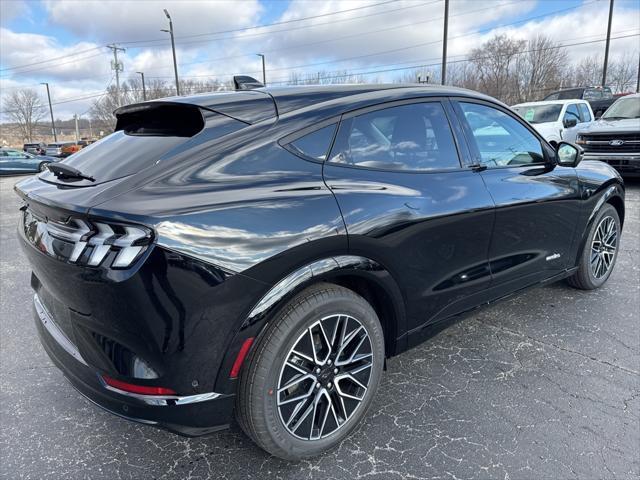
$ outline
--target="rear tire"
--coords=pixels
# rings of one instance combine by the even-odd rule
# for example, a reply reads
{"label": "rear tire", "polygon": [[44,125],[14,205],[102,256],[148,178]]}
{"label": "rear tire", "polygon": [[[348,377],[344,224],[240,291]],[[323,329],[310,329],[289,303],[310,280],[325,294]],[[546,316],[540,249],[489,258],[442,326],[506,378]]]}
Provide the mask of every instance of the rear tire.
{"label": "rear tire", "polygon": [[240,426],[251,439],[269,453],[287,460],[297,460],[320,454],[336,446],[358,426],[365,415],[374,397],[381,378],[384,360],[384,336],[378,317],[369,303],[350,290],[333,284],[321,283],[304,290],[290,301],[269,323],[252,350],[245,366],[241,372],[236,400],[236,412]]}
{"label": "rear tire", "polygon": [[46,170],[47,162],[41,162],[38,167],[38,171],[41,172],[42,172]]}
{"label": "rear tire", "polygon": [[600,287],[607,281],[613,270],[618,256],[620,232],[620,220],[616,209],[610,204],[605,204],[599,212],[591,227],[580,258],[577,271],[567,279],[568,283],[575,288],[586,290],[592,290]]}

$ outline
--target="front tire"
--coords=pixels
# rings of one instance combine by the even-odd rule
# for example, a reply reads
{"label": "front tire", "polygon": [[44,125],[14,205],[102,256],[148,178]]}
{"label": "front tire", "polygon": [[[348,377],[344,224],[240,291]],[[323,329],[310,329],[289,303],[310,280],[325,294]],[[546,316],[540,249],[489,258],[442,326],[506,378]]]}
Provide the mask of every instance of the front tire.
{"label": "front tire", "polygon": [[252,351],[240,376],[236,407],[239,423],[247,435],[266,451],[285,460],[297,460],[320,454],[336,446],[356,428],[365,415],[374,397],[381,378],[384,360],[384,336],[378,317],[369,303],[352,291],[336,285],[323,283],[308,288],[295,297],[271,320]]}
{"label": "front tire", "polygon": [[600,287],[607,281],[611,274],[618,256],[620,232],[620,220],[616,209],[610,204],[605,204],[601,209],[591,227],[581,255],[577,271],[568,279],[568,283],[575,288],[586,290],[592,290]]}
{"label": "front tire", "polygon": [[41,172],[45,171],[47,166],[47,162],[41,162],[38,167],[38,171]]}

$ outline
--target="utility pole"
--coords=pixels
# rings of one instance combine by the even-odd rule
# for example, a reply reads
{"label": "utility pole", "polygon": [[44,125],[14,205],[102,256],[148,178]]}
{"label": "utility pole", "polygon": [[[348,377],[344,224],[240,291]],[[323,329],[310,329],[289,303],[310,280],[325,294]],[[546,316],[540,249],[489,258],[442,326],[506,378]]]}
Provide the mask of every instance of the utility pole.
{"label": "utility pole", "polygon": [[135,72],[141,75],[142,84],[143,96],[143,100],[145,101],[147,100],[146,95],[145,81],[144,74],[143,72]]}
{"label": "utility pole", "polygon": [[118,47],[114,44],[115,45],[107,45],[107,48],[109,48],[113,51],[114,57],[111,67],[115,72],[116,82],[116,102],[118,106],[121,106],[120,84],[119,79],[119,74],[123,69],[123,65],[118,59],[118,51],[125,52],[125,49]]}
{"label": "utility pole", "polygon": [[606,87],[606,81],[608,61],[611,31],[612,19],[613,10],[614,4],[614,0],[610,0],[610,5],[609,12],[607,33],[605,50],[603,70],[602,83],[602,87]]}
{"label": "utility pole", "polygon": [[265,58],[264,54],[257,54],[257,56],[261,57],[262,63],[263,82],[264,87],[265,86],[267,85],[266,80],[266,73],[265,62]]}
{"label": "utility pole", "polygon": [[447,50],[448,24],[449,0],[445,0],[444,9],[444,21],[443,44],[442,63],[441,84],[444,85],[446,81],[446,72]]}
{"label": "utility pole", "polygon": [[74,114],[75,126],[75,132],[76,144],[78,143],[80,138],[79,133],[78,119],[78,115],[76,114]]}
{"label": "utility pole", "polygon": [[170,34],[171,40],[172,49],[173,57],[174,70],[177,96],[180,96],[179,82],[178,75],[176,56],[174,37],[173,27],[171,18],[167,9],[164,9],[164,13],[169,21],[169,30],[164,29],[160,30]]}
{"label": "utility pole", "polygon": [[636,93],[640,93],[640,55],[639,57],[639,61],[637,75]]}
{"label": "utility pole", "polygon": [[47,93],[49,106],[51,121],[51,126],[54,139],[54,142],[57,142],[57,136],[55,126],[54,118],[52,108],[51,98],[50,95],[49,84],[45,82],[41,83],[41,84],[46,86]]}

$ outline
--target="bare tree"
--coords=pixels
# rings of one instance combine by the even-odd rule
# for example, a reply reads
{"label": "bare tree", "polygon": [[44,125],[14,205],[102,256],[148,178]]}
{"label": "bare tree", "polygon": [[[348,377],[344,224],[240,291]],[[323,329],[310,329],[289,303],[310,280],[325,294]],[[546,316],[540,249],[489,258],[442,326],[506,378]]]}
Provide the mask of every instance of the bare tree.
{"label": "bare tree", "polygon": [[576,86],[592,86],[600,84],[602,77],[602,71],[603,63],[602,56],[598,55],[585,58],[575,65],[572,77],[572,84]]}
{"label": "bare tree", "polygon": [[515,69],[518,79],[515,95],[518,102],[526,101],[543,96],[546,92],[557,89],[561,84],[566,73],[567,57],[566,51],[557,43],[550,38],[542,35],[538,35],[527,42],[525,51],[516,59]]}
{"label": "bare tree", "polygon": [[341,70],[331,71],[321,70],[316,72],[312,72],[302,73],[294,71],[290,72],[287,82],[288,85],[307,85],[330,84],[345,84],[368,83],[375,83],[377,79],[368,78],[362,74],[352,73],[347,70]]}
{"label": "bare tree", "polygon": [[479,85],[482,91],[507,103],[511,103],[516,100],[515,89],[515,83],[517,79],[513,73],[513,68],[518,54],[525,49],[526,41],[512,39],[504,35],[497,35],[485,43],[480,47],[473,49],[469,57],[471,62],[476,67]]}
{"label": "bare tree", "polygon": [[609,64],[607,76],[608,80],[608,86],[610,86],[614,92],[619,93],[632,91],[636,83],[638,64],[637,65],[638,52],[633,52],[627,51]]}
{"label": "bare tree", "polygon": [[36,91],[32,89],[21,89],[15,91],[8,95],[4,102],[3,108],[5,113],[13,122],[17,124],[21,135],[27,142],[32,142],[36,129],[38,121],[45,115],[45,109],[42,100]]}

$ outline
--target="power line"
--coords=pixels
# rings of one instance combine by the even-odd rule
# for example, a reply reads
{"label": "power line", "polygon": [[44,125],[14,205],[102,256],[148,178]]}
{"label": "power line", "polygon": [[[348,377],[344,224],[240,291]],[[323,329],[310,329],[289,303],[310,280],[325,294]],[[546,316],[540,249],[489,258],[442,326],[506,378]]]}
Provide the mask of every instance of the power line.
{"label": "power line", "polygon": [[[241,38],[266,35],[287,31],[310,28],[318,26],[353,20],[419,7],[440,2],[441,0],[434,0],[415,5],[407,6],[344,19],[339,19],[327,22],[259,33],[243,35]],[[351,11],[395,2],[398,0],[392,0],[384,2],[330,13],[320,15],[307,17],[269,24],[246,27],[239,29],[178,37],[175,38],[189,38],[193,36],[200,36],[220,34],[228,32],[241,31],[248,30],[286,23],[297,22]],[[154,40],[144,40],[124,42],[115,42],[119,44],[146,43],[156,42],[151,45],[139,45],[133,46],[130,48],[138,48],[158,46],[157,41],[164,45],[168,40],[160,39]],[[70,57],[80,53],[80,52],[45,60],[31,64],[9,67],[3,70],[17,69],[49,62],[59,59]],[[217,38],[179,43],[183,45],[197,43],[209,43],[213,41],[231,38],[237,39],[239,37],[229,36]],[[50,68],[48,65],[17,72],[14,74],[21,74]],[[92,58],[101,54],[97,54],[80,59],[76,59],[58,64],[62,65]],[[102,45],[86,51],[105,48],[109,45]],[[11,74],[0,75],[0,77],[7,76]]]}
{"label": "power line", "polygon": [[[315,19],[370,8],[397,2],[397,0],[388,0],[386,1],[332,12],[282,21],[234,29],[198,34],[185,35],[181,36],[176,36],[177,39],[186,38],[195,38],[207,36],[235,33],[253,29],[264,28]],[[141,43],[161,41],[165,39],[152,39],[148,40],[143,40],[118,42],[122,44],[136,44]],[[443,0],[435,0],[414,6],[404,7],[399,9],[415,8],[422,5],[438,3]],[[375,13],[377,15],[395,10],[384,10],[386,11]]]}
{"label": "power line", "polygon": [[[388,72],[422,68],[441,65],[439,61],[434,63],[422,64],[405,67],[393,68],[357,73],[355,75],[367,75],[377,73],[388,73]],[[531,53],[569,47],[603,42],[607,39],[600,39],[598,40],[559,45],[540,49],[534,49],[518,52],[513,56],[527,53]],[[318,77],[318,80],[322,80],[342,78],[354,76],[354,73],[353,73],[322,77]],[[470,62],[472,60],[467,58],[467,59],[448,61],[447,64],[453,64]],[[640,36],[640,33],[636,34],[615,37],[611,37],[611,40],[634,37]],[[277,80],[270,83],[275,84],[289,83],[287,80]],[[475,60],[494,58],[497,56],[491,57],[479,57]]]}
{"label": "power line", "polygon": [[[432,63],[424,63],[410,66],[394,68],[380,69],[371,71],[318,77],[318,80],[328,80],[348,77],[351,76],[366,75],[382,73],[436,66],[440,65],[440,61]],[[607,39],[600,39],[596,40],[564,44],[560,44],[555,46],[536,49],[531,49],[518,52],[514,55],[544,51],[603,42]],[[51,104],[56,105],[70,103],[83,100],[100,97],[107,95],[109,93],[104,91],[100,93],[60,100]],[[635,34],[611,37],[611,40],[615,40],[640,36],[640,33]],[[448,61],[447,64],[453,64],[470,62],[472,59],[465,59]],[[286,80],[277,80],[270,83],[273,84],[282,84],[289,82]],[[132,92],[141,91],[140,89],[129,89],[128,91]],[[496,58],[494,57],[480,57],[476,60],[491,58]],[[8,113],[11,111],[5,111],[1,113]]]}
{"label": "power line", "polygon": [[[412,49],[441,43],[443,39],[433,41],[420,43],[388,50],[381,51],[368,54],[347,57],[335,60],[302,64],[286,67],[269,68],[269,72],[293,70],[302,68],[340,63],[347,61],[355,60],[404,51]],[[519,24],[553,15],[585,6],[591,4],[596,3],[597,0],[590,0],[592,1],[576,6],[562,9],[508,23],[496,25],[491,27],[450,37],[450,40],[457,39],[480,34],[492,31],[496,29]],[[239,72],[231,73],[217,73],[189,76],[184,76],[184,78],[198,78],[214,76],[226,76],[239,74]],[[169,77],[157,76],[149,78],[167,78]],[[243,72],[246,73],[260,73],[257,71],[252,72]]]}
{"label": "power line", "polygon": [[[322,14],[266,24],[244,27],[236,29],[182,36],[177,38],[190,38],[239,32],[248,30],[298,22],[318,18],[374,7],[397,2],[397,0],[388,0],[383,2]],[[85,53],[96,50],[102,49],[108,45],[101,45],[92,48],[31,63],[2,68],[0,72],[4,71],[15,70],[27,67],[34,66],[76,56]],[[166,43],[166,39],[152,39],[148,40],[127,41],[113,42],[110,43],[127,44],[135,44],[151,42],[159,42]],[[436,3],[443,0],[436,0],[430,2],[402,8],[400,9],[414,8],[431,3]],[[376,15],[386,13],[386,11],[376,13]],[[400,10],[399,8],[391,11]]]}
{"label": "power line", "polygon": [[97,46],[92,48],[64,55],[61,56],[35,62],[29,64],[25,64],[11,67],[2,68],[0,71],[12,70],[35,65],[39,65],[43,63],[50,62],[70,57],[75,56],[92,51],[103,48],[102,46]]}
{"label": "power line", "polygon": [[[351,34],[339,37],[332,37],[328,39],[304,44],[297,44],[293,46],[267,50],[263,50],[264,54],[298,49],[321,44],[328,43],[363,36],[395,30],[408,27],[430,23],[443,19],[445,17],[432,17],[427,20],[423,20],[416,22],[405,23],[400,25]],[[203,61],[191,62],[179,64],[180,67],[211,63],[238,58],[253,56],[253,53],[244,54],[208,59]],[[449,18],[467,15],[496,8],[493,6],[479,9],[467,11],[453,15]],[[164,70],[171,67],[156,67],[146,69],[147,71]],[[510,2],[501,4],[501,6],[522,3],[522,0],[515,0]],[[527,1],[534,1],[532,0],[524,0]]]}
{"label": "power line", "polygon": [[[97,57],[103,55],[103,52],[99,52],[99,53],[76,59],[69,60],[65,62],[58,63],[53,66],[43,66],[20,71],[16,72],[10,72],[1,74],[0,77],[4,78],[15,75],[21,75],[23,74],[46,69],[55,68],[59,66],[86,60]],[[101,49],[105,47],[99,47]]]}

